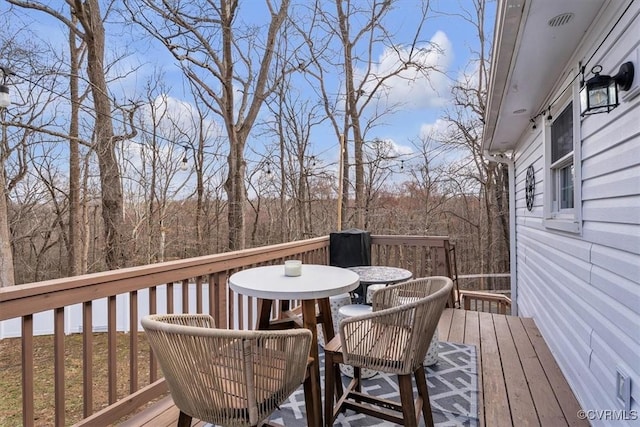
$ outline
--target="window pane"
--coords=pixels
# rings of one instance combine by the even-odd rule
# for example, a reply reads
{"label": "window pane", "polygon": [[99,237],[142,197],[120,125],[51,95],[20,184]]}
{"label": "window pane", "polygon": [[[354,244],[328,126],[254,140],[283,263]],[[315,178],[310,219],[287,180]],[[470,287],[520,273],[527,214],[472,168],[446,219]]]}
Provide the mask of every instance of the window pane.
{"label": "window pane", "polygon": [[573,151],[573,118],[572,103],[570,103],[553,123],[551,127],[552,160],[552,164],[567,154]]}
{"label": "window pane", "polygon": [[560,198],[560,209],[570,209],[574,207],[574,200],[573,196],[574,194],[573,171],[573,165],[569,165],[564,167],[559,170]]}

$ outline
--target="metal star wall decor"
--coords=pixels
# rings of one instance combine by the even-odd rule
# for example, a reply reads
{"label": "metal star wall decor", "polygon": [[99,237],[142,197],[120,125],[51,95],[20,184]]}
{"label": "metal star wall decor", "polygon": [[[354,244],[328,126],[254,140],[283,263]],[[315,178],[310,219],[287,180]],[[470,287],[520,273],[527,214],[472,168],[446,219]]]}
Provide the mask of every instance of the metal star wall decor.
{"label": "metal star wall decor", "polygon": [[533,165],[531,165],[527,168],[525,186],[526,206],[528,211],[532,210],[534,205],[535,189],[535,173]]}

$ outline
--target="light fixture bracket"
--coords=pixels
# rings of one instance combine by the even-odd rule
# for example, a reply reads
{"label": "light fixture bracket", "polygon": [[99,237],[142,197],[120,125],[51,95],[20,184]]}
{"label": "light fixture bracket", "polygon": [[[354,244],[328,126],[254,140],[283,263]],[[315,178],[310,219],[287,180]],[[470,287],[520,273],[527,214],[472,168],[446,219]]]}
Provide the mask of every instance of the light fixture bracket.
{"label": "light fixture bracket", "polygon": [[631,88],[634,78],[634,67],[632,62],[626,62],[621,65],[617,74],[613,78],[616,83],[621,91],[627,91]]}

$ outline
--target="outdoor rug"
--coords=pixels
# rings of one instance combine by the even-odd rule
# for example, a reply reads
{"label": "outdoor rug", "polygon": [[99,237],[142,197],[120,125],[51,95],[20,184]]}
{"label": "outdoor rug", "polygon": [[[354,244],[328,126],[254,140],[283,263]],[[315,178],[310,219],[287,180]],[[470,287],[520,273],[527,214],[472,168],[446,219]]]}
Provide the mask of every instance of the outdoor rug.
{"label": "outdoor rug", "polygon": [[[437,364],[427,368],[427,379],[433,416],[436,426],[478,426],[477,392],[478,388],[476,352],[476,346],[445,342],[439,342],[439,360]],[[270,417],[271,421],[287,426],[306,426],[306,419],[303,388],[301,387]],[[363,380],[363,392],[399,401],[399,393],[395,376],[378,373],[372,378]],[[395,424],[348,410],[345,414],[341,414],[335,421],[334,426],[355,427],[389,427]],[[321,374],[324,379],[324,354],[320,348]],[[345,385],[350,378],[343,376]]]}

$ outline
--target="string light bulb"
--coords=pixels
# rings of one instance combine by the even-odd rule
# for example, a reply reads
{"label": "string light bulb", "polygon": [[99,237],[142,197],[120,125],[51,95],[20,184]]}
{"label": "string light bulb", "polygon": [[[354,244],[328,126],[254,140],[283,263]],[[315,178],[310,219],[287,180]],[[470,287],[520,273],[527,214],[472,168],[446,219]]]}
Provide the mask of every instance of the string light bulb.
{"label": "string light bulb", "polygon": [[16,74],[8,68],[0,65],[0,71],[2,79],[0,81],[0,108],[7,108],[11,104],[11,100],[9,88],[7,83],[9,77]]}
{"label": "string light bulb", "polygon": [[185,150],[184,155],[181,162],[180,169],[183,171],[187,171],[188,169],[188,162],[187,153],[187,149],[185,146]]}
{"label": "string light bulb", "polygon": [[11,104],[11,100],[8,86],[0,84],[0,108],[5,108],[9,106]]}

